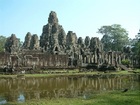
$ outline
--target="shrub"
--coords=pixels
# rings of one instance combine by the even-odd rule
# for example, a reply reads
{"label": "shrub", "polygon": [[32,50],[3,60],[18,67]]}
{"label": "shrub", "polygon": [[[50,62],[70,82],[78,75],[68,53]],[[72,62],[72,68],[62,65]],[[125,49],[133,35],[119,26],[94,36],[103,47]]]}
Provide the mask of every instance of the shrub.
{"label": "shrub", "polygon": [[121,64],[122,63],[124,65],[129,65],[130,64],[130,60],[126,59],[127,60],[122,60]]}

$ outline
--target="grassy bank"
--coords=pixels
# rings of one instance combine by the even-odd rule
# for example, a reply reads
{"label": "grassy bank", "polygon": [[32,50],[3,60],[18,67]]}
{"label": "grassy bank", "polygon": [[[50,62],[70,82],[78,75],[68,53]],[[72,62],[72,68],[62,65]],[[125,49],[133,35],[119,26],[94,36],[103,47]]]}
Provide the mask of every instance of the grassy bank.
{"label": "grassy bank", "polygon": [[106,75],[110,74],[108,75],[113,74],[123,75],[134,74],[139,74],[140,76],[140,68],[139,70],[129,71],[125,70],[127,71],[116,71],[112,72],[114,71],[108,72],[100,72],[102,71],[98,72],[100,71],[86,72],[80,72],[77,70],[71,70],[67,72],[66,70],[53,70],[45,71],[44,73],[34,74],[25,74],[11,75],[6,75],[0,74],[0,78],[4,78],[9,77],[13,78],[22,76],[29,77],[47,77],[62,76],[70,76],[74,75],[72,76],[76,75],[74,76],[79,75]]}
{"label": "grassy bank", "polygon": [[65,98],[49,99],[33,100],[27,101],[24,103],[14,103],[16,102],[5,104],[8,105],[139,105],[140,103],[140,91],[136,90],[138,91],[129,91],[125,93],[123,93],[120,91],[104,92],[103,92],[99,94],[94,94],[90,95],[87,99],[82,96],[81,96],[77,98]]}

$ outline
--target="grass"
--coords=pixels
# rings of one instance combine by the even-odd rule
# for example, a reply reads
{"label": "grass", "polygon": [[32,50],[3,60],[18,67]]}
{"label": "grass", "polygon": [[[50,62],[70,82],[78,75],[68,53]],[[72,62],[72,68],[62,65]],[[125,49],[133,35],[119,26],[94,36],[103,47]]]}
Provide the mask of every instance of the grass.
{"label": "grass", "polygon": [[72,98],[59,98],[47,99],[33,100],[27,101],[24,103],[18,103],[14,102],[5,104],[8,105],[139,105],[140,103],[140,90],[136,90],[138,91],[129,91],[125,93],[123,93],[120,91],[104,92],[103,92],[99,94],[91,94],[93,95],[89,96],[89,98],[85,99],[81,96],[82,97]]}
{"label": "grass", "polygon": [[[50,70],[43,72],[45,73],[39,74],[24,74],[23,75],[23,76],[27,77],[47,77],[62,76],[72,76],[76,75],[74,76],[79,75],[101,75],[102,74],[103,75],[114,74],[118,75],[116,74],[120,75],[119,74],[125,75],[130,74],[134,74],[133,71],[120,71],[108,72],[106,73],[97,71],[89,72],[91,71],[85,72],[79,72],[79,70],[75,69],[77,70],[69,70],[67,73],[67,70]],[[18,75],[5,75],[0,74],[0,77],[3,78],[9,77],[13,78],[18,77],[16,76]],[[134,71],[138,73],[136,74],[140,74],[140,69],[134,70]],[[19,76],[21,75],[22,77],[22,74],[20,74],[18,76],[21,77]]]}

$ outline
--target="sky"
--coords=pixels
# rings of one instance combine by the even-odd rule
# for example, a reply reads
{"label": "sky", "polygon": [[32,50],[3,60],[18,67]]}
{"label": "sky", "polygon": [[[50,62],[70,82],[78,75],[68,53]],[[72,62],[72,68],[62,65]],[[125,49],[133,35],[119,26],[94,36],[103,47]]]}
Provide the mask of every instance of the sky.
{"label": "sky", "polygon": [[140,26],[140,0],[0,0],[0,35],[2,35],[8,37],[12,34],[14,34],[23,41],[27,32],[31,32],[31,34],[36,34],[40,37],[42,33],[42,27],[48,23],[48,18],[49,14],[51,11],[55,11],[59,20],[59,24],[62,25],[66,33],[69,31],[72,31],[76,33],[77,37],[80,37],[85,38],[86,36],[93,37],[97,37],[102,38],[102,35],[97,33],[98,29],[102,26],[106,25],[119,24],[128,31],[129,35],[130,38],[134,38],[137,33],[139,32]]}

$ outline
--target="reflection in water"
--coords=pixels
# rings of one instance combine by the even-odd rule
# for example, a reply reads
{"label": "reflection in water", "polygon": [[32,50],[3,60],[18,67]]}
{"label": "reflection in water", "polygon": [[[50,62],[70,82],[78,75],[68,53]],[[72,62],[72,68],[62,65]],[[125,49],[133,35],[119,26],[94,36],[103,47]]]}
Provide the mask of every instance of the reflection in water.
{"label": "reflection in water", "polygon": [[0,96],[0,105],[6,104],[7,102],[4,98]]}
{"label": "reflection in water", "polygon": [[19,102],[25,102],[25,98],[24,94],[20,93],[20,94],[17,100]]}
{"label": "reflection in water", "polygon": [[[122,76],[118,75],[104,75],[98,76],[94,75],[96,76],[74,76],[48,77],[37,77],[39,78],[29,77],[24,79],[20,78],[1,78],[0,81],[0,97],[3,96],[5,101],[13,101],[24,102],[25,100],[46,98],[50,98],[69,97],[73,97],[82,96],[85,98],[87,98],[88,94],[104,91],[113,90],[119,90],[119,91],[123,89],[128,88],[132,90],[139,89],[140,85],[139,84],[139,75],[127,75]],[[2,102],[1,99],[0,102]]]}

